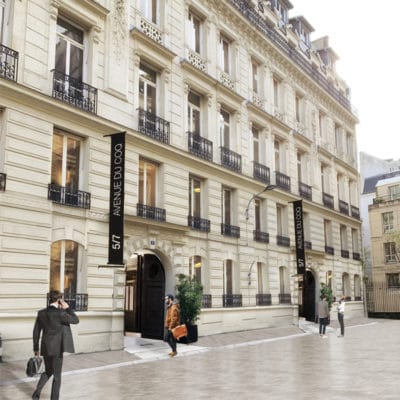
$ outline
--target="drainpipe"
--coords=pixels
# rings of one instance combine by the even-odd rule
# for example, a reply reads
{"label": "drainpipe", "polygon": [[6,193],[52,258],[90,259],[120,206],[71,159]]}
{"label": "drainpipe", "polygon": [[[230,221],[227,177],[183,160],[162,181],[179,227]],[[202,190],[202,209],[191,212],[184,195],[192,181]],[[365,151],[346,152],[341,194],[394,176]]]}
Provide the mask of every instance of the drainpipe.
{"label": "drainpipe", "polygon": [[0,362],[2,362],[2,336],[0,332]]}

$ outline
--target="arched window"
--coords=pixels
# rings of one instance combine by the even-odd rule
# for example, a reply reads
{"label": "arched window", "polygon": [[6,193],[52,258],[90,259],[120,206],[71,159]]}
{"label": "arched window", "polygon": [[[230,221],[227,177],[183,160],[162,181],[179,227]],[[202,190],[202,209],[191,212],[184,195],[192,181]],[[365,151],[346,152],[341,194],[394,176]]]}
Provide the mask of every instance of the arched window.
{"label": "arched window", "polygon": [[355,275],[354,276],[354,300],[357,301],[361,301],[361,279],[359,275],[357,274]]}
{"label": "arched window", "polygon": [[342,282],[343,294],[346,298],[347,301],[351,300],[351,292],[350,279],[349,274],[345,272],[342,276]]}

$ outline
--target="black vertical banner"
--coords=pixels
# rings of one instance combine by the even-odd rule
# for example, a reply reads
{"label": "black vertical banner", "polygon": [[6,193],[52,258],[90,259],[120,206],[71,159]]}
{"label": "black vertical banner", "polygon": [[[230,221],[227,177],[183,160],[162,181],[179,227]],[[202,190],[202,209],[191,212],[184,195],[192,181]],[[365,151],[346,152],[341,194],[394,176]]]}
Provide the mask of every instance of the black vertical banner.
{"label": "black vertical banner", "polygon": [[304,243],[303,217],[302,200],[293,201],[294,223],[296,248],[297,271],[297,274],[305,274],[306,270]]}
{"label": "black vertical banner", "polygon": [[106,136],[111,136],[111,151],[110,174],[110,189],[109,212],[109,240],[108,265],[119,266],[123,266],[124,221],[124,183],[125,161],[125,132],[120,132]]}

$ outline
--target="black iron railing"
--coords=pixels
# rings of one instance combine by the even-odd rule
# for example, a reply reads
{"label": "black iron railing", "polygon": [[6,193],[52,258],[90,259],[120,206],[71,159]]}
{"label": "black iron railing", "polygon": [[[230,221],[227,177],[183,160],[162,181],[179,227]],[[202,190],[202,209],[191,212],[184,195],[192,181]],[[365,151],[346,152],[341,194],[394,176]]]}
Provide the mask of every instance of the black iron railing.
{"label": "black iron railing", "polygon": [[354,218],[360,219],[360,212],[358,207],[352,205],[351,208],[351,216]]}
{"label": "black iron railing", "polygon": [[310,241],[306,241],[305,239],[304,244],[304,248],[308,250],[312,250],[312,242]]}
{"label": "black iron railing", "polygon": [[269,233],[264,232],[257,230],[253,230],[253,240],[259,242],[265,243],[269,243]]}
{"label": "black iron railing", "polygon": [[271,294],[258,293],[257,295],[256,293],[256,305],[261,306],[271,305],[272,303]]}
{"label": "black iron railing", "polygon": [[210,220],[205,219],[191,216],[188,216],[188,226],[194,229],[196,229],[205,232],[210,232]]}
{"label": "black iron railing", "polygon": [[334,197],[331,195],[323,192],[322,194],[323,196],[323,202],[324,206],[325,206],[331,209],[334,209]]}
{"label": "black iron railing", "polygon": [[6,176],[8,176],[4,173],[0,173],[0,192],[4,192],[6,189]]}
{"label": "black iron railing", "polygon": [[349,111],[353,112],[349,99],[333,86],[328,81],[317,69],[313,68],[312,64],[297,50],[289,45],[289,44],[281,35],[268,25],[264,19],[259,15],[255,9],[250,6],[250,2],[246,0],[230,0],[231,4],[260,31],[268,38],[285,54],[293,61],[328,93],[344,107]]}
{"label": "black iron railing", "polygon": [[223,223],[221,223],[221,234],[227,236],[238,238],[240,237],[240,227],[227,224]]}
{"label": "black iron railing", "polygon": [[304,183],[300,182],[299,183],[299,192],[300,196],[308,200],[312,201],[312,187]]}
{"label": "black iron railing", "polygon": [[139,109],[138,131],[160,142],[164,143],[169,144],[170,138],[170,123],[162,118],[156,115],[142,109]]}
{"label": "black iron railing", "polygon": [[16,51],[1,44],[0,45],[0,77],[6,79],[10,80],[17,81],[18,69],[18,65],[19,53]]}
{"label": "black iron railing", "polygon": [[96,114],[97,112],[97,88],[91,86],[73,77],[56,70],[53,70],[53,86],[52,97],[63,102],[85,111]]}
{"label": "black iron railing", "polygon": [[87,209],[90,209],[91,203],[91,195],[90,193],[78,190],[74,190],[69,187],[63,187],[53,183],[48,184],[48,199],[55,203]]}
{"label": "black iron railing", "polygon": [[242,295],[240,294],[224,294],[223,297],[223,307],[242,307]]}
{"label": "black iron railing", "polygon": [[353,252],[352,257],[353,255],[353,259],[358,261],[362,258],[360,258],[360,253],[358,252]]}
{"label": "black iron railing", "polygon": [[230,148],[221,147],[221,165],[226,168],[236,172],[240,173],[242,168],[242,164],[241,155],[229,149]]}
{"label": "black iron railing", "polygon": [[270,169],[266,166],[254,161],[253,164],[253,175],[254,179],[255,179],[262,182],[266,184],[270,184]]}
{"label": "black iron railing", "polygon": [[277,235],[276,237],[277,241],[277,245],[283,246],[285,247],[289,247],[290,245],[290,239],[291,238],[280,235]]}
{"label": "black iron railing", "polygon": [[334,248],[330,246],[325,246],[325,253],[330,255],[334,255]]}
{"label": "black iron railing", "polygon": [[341,250],[341,257],[345,258],[349,258],[350,256],[350,254],[348,250],[342,249]]}
{"label": "black iron railing", "polygon": [[137,215],[138,217],[142,217],[147,219],[151,219],[156,221],[165,222],[166,220],[166,210],[164,209],[159,208],[139,203],[137,203]]}
{"label": "black iron railing", "polygon": [[202,297],[202,308],[212,308],[212,295],[210,294],[203,294]]}
{"label": "black iron railing", "polygon": [[195,156],[208,161],[211,162],[213,161],[213,143],[209,140],[199,135],[188,131],[188,151]]}
{"label": "black iron railing", "polygon": [[276,186],[280,188],[290,192],[290,178],[289,176],[278,171],[275,171]]}
{"label": "black iron railing", "polygon": [[279,303],[282,304],[291,304],[291,294],[289,293],[279,293]]}
{"label": "black iron railing", "polygon": [[348,203],[344,201],[339,199],[339,210],[342,214],[349,215],[349,205]]}
{"label": "black iron railing", "polygon": [[[67,292],[63,294],[63,298],[68,304],[70,308],[76,311],[87,311],[88,309],[88,294],[74,293],[69,293]],[[50,295],[51,294],[47,293],[47,307],[50,303]]]}

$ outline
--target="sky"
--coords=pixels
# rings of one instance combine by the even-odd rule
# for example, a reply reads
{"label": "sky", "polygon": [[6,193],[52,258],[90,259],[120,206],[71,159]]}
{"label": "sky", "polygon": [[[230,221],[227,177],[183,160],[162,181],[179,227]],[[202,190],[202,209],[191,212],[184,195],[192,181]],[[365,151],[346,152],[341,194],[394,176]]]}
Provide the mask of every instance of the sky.
{"label": "sky", "polygon": [[339,76],[344,79],[351,90],[351,103],[357,111],[360,122],[356,127],[358,150],[382,159],[400,159],[400,128],[397,126],[400,114],[400,102],[398,98],[400,91],[400,50],[399,46],[400,30],[398,22],[400,11],[400,1],[394,0],[290,0],[294,8],[289,11],[289,17],[303,15],[315,30],[311,35],[311,41],[323,36],[329,36],[329,45],[339,57],[336,66],[336,70]]}

